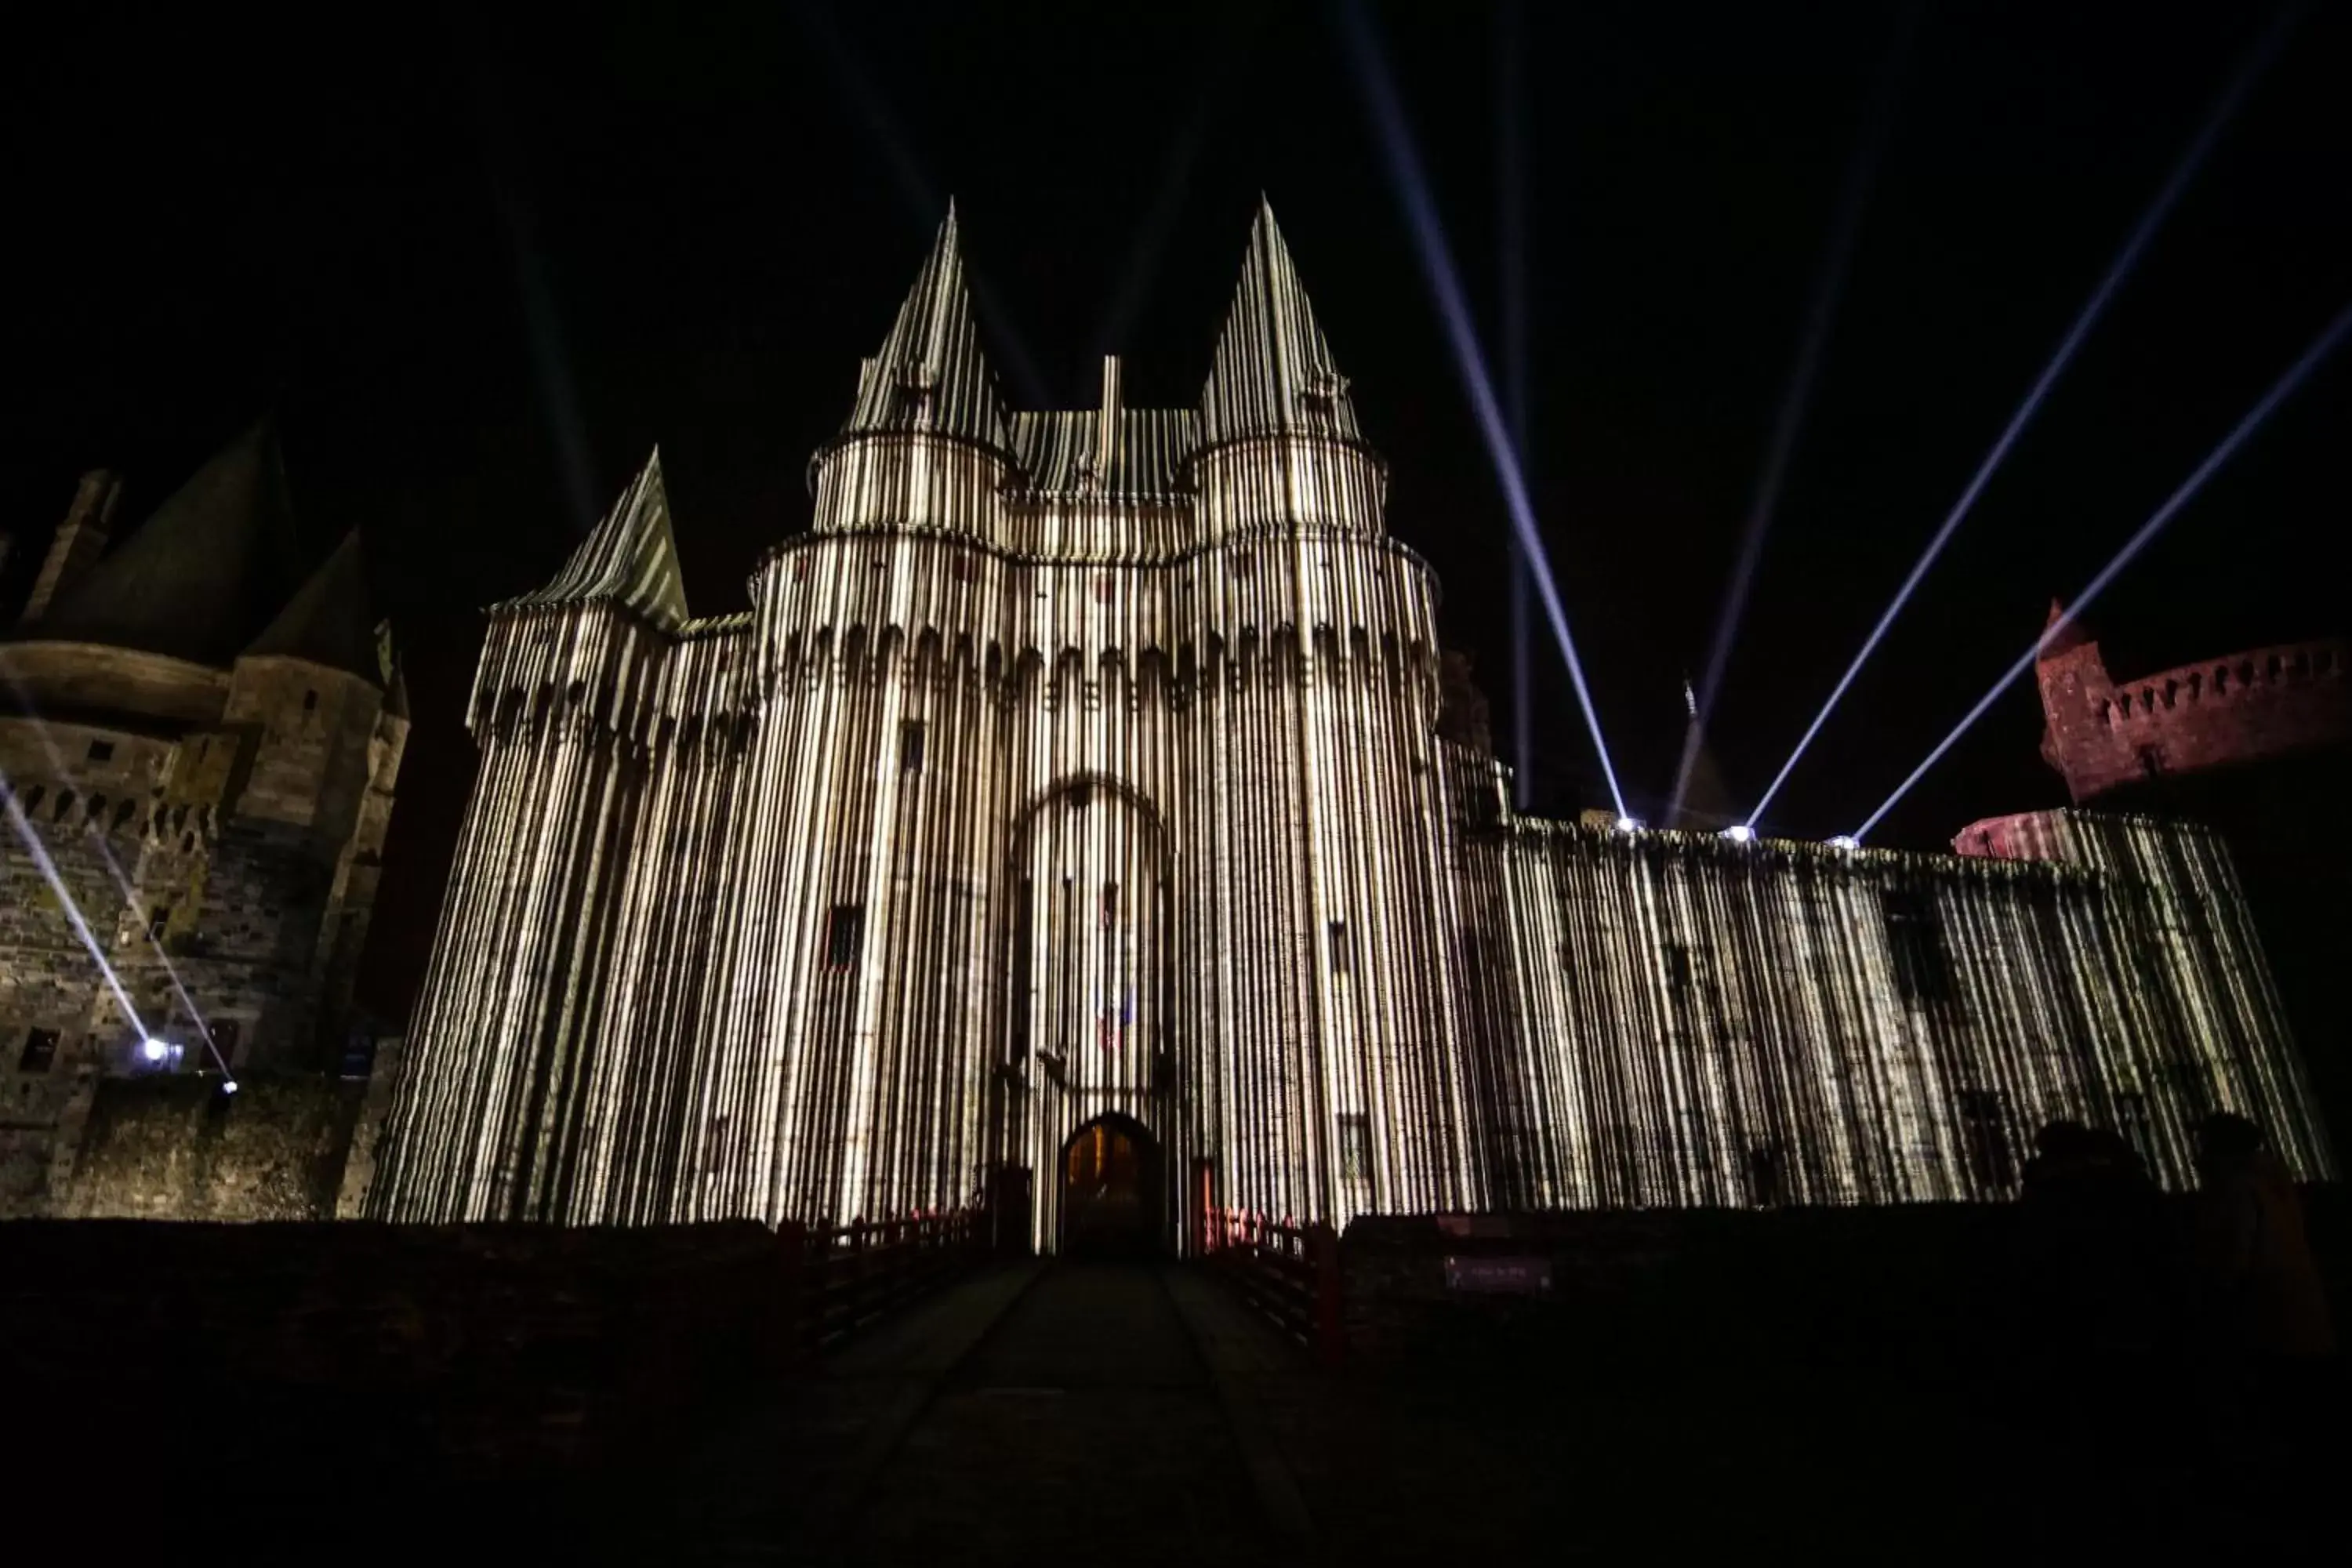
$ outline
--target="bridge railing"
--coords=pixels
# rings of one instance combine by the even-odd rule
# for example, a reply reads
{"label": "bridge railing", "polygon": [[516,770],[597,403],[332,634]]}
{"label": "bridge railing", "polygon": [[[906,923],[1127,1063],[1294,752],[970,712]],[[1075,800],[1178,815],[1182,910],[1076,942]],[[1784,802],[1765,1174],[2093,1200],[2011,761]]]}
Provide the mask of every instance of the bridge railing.
{"label": "bridge railing", "polygon": [[1337,1233],[1327,1224],[1298,1226],[1252,1212],[1211,1207],[1203,1215],[1202,1257],[1234,1284],[1244,1300],[1328,1368],[1340,1364],[1344,1344],[1340,1256]]}
{"label": "bridge railing", "polygon": [[980,1259],[988,1244],[986,1210],[966,1208],[836,1226],[780,1226],[779,1239],[790,1243],[798,1232],[795,1349],[803,1356],[817,1353],[871,1321],[941,1285]]}

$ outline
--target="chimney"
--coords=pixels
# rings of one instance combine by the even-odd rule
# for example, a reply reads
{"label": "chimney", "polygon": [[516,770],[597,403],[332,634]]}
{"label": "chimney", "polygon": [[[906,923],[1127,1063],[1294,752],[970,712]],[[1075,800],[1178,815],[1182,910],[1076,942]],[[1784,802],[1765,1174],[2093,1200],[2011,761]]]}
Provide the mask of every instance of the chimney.
{"label": "chimney", "polygon": [[1099,412],[1094,453],[1093,470],[1102,483],[1108,485],[1111,467],[1117,453],[1119,414],[1119,359],[1116,356],[1106,356],[1103,363],[1101,407]]}
{"label": "chimney", "polygon": [[68,514],[56,533],[21,619],[28,625],[42,618],[59,596],[66,595],[103,552],[109,541],[109,528],[121,489],[120,477],[100,468],[83,474]]}

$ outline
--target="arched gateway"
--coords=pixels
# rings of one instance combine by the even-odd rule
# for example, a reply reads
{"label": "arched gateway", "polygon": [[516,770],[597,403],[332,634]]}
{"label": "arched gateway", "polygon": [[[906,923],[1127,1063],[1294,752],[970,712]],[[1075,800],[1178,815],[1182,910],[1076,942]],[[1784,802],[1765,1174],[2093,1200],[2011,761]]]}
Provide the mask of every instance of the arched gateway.
{"label": "arched gateway", "polygon": [[1163,1152],[1146,1127],[1130,1118],[1112,1112],[1088,1121],[1066,1142],[1056,1170],[1059,1251],[1068,1258],[1108,1258],[1142,1256],[1172,1248],[1174,1224],[1166,1197],[1168,1187]]}
{"label": "arched gateway", "polygon": [[1170,1148],[1148,1129],[1175,1130],[1183,1122],[1179,1046],[1171,1022],[1170,849],[1160,815],[1143,795],[1116,777],[1087,773],[1062,779],[1034,802],[1015,822],[1008,853],[1003,1041],[997,1122],[1004,1163],[1037,1172],[1033,1239],[1042,1248],[1103,1239],[1115,1229],[1118,1250],[1173,1239],[1174,1227],[1164,1212]]}

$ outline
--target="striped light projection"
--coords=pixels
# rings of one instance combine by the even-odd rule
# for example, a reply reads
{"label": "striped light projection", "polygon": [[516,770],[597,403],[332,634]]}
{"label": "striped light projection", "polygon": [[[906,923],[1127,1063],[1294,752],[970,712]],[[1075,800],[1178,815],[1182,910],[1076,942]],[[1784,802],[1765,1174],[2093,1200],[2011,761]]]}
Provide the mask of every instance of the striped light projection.
{"label": "striped light projection", "polygon": [[[815,526],[761,562],[747,615],[688,616],[655,462],[545,592],[494,609],[468,719],[483,754],[369,1208],[388,1219],[531,1218],[570,1223],[880,1216],[971,1202],[1005,1164],[1035,1172],[1034,1237],[1054,1245],[1064,1150],[1106,1117],[1149,1133],[1170,1202],[1212,1201],[1298,1220],[1515,1204],[1722,1201],[1767,1135],[1787,1147],[1785,1192],[1853,1201],[1942,1194],[1958,1181],[1955,1093],[2005,1093],[2011,1117],[2146,1094],[2175,1173],[2192,1066],[2216,1098],[2263,1113],[2307,1167],[2320,1157],[2264,976],[2217,849],[2193,836],[2133,826],[2130,865],[2021,866],[1580,829],[1508,815],[1500,764],[1438,740],[1434,581],[1384,530],[1385,484],[1270,215],[1264,210],[1199,409],[1126,410],[1111,361],[1097,410],[1008,412],[980,354],[951,224],[862,382],[849,425],[812,463]],[[1927,930],[1946,957],[1938,999],[1910,1007],[1897,981]],[[2125,948],[2184,923],[2154,977]]]}

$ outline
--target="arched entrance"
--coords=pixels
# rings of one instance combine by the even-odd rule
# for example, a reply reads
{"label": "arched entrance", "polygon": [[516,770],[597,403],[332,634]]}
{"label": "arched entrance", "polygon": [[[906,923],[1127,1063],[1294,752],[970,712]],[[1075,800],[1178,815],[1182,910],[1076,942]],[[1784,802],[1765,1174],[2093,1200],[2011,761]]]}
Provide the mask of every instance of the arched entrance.
{"label": "arched entrance", "polygon": [[1063,1146],[1057,1166],[1060,1225],[1059,1249],[1065,1257],[1094,1258],[1148,1256],[1161,1250],[1165,1220],[1160,1148],[1148,1130],[1131,1118],[1114,1113],[1095,1118],[1079,1128]]}
{"label": "arched entrance", "polygon": [[[1013,825],[1003,910],[1004,1054],[992,1084],[1003,1162],[1035,1170],[1034,1224],[1037,1249],[1127,1247],[1128,1214],[1141,1217],[1147,1246],[1163,1248],[1176,1236],[1168,1200],[1178,1189],[1165,1172],[1185,1153],[1182,1046],[1172,1026],[1174,927],[1169,834],[1151,803],[1123,781],[1090,772],[1068,776],[1037,796]],[[1081,1222],[1065,1213],[1065,1199],[1076,1196],[1088,1211]]]}

